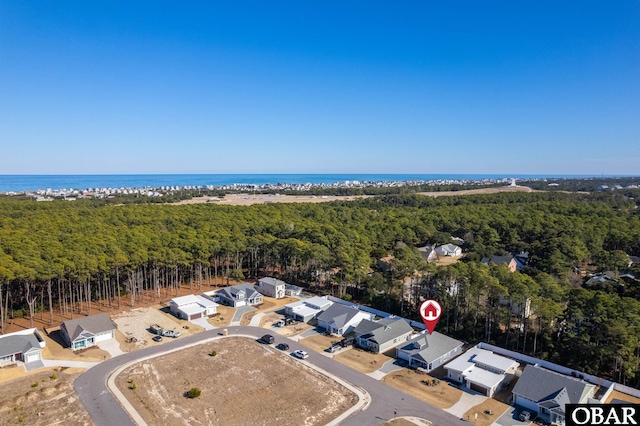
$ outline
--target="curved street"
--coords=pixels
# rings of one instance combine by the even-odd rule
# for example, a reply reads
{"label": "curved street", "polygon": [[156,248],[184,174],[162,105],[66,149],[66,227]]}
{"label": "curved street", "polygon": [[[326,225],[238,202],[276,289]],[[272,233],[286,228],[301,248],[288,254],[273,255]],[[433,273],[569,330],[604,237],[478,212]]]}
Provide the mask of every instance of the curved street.
{"label": "curved street", "polygon": [[[381,425],[394,418],[394,409],[398,416],[423,418],[430,421],[434,425],[463,425],[468,423],[448,413],[329,358],[317,353],[286,337],[276,335],[276,343],[284,342],[289,344],[290,350],[303,349],[309,353],[309,357],[306,361],[367,391],[372,399],[366,410],[360,411],[344,420],[340,425]],[[198,334],[179,338],[168,342],[121,355],[100,363],[83,374],[74,382],[75,390],[97,426],[126,425],[136,424],[107,387],[107,380],[114,371],[126,363],[140,361],[146,358],[157,356],[169,351],[178,350],[188,346],[202,343],[207,340],[220,337],[220,328]],[[257,339],[265,333],[265,329],[247,326],[232,326],[226,328],[229,336],[238,335],[251,335]]]}

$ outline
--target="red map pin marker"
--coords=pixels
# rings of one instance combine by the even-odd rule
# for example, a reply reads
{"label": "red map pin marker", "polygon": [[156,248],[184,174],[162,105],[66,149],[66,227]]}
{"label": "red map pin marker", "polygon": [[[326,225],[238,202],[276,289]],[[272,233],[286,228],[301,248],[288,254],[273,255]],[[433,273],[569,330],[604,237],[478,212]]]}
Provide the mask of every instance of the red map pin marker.
{"label": "red map pin marker", "polygon": [[420,306],[419,311],[420,315],[424,322],[429,334],[432,334],[441,315],[442,311],[441,305],[437,301],[432,299],[429,299],[422,302]]}

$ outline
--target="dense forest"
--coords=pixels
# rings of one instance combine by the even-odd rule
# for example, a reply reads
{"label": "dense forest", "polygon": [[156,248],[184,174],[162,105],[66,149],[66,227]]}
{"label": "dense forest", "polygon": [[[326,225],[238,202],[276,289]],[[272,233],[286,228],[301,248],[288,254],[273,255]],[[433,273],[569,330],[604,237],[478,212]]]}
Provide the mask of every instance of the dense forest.
{"label": "dense forest", "polygon": [[[542,192],[432,198],[418,195],[392,194],[350,202],[315,204],[271,204],[240,207],[207,204],[185,205],[128,204],[117,205],[86,200],[39,203],[32,201],[0,200],[0,324],[4,333],[7,318],[14,316],[33,318],[38,311],[53,318],[54,310],[69,318],[75,313],[90,313],[90,299],[116,307],[126,298],[132,305],[142,298],[166,296],[185,282],[199,289],[213,277],[223,277],[228,283],[272,274],[314,292],[332,294],[413,318],[422,297],[439,297],[445,311],[438,330],[471,342],[486,341],[638,387],[640,383],[640,282],[634,279],[640,272],[630,265],[629,255],[640,256],[640,217],[635,200],[640,196],[639,190],[627,190],[624,194],[613,192],[589,194]],[[446,267],[426,263],[416,248],[429,243],[450,243],[452,236],[464,239],[462,261]],[[530,255],[525,271],[510,273],[505,266],[481,265],[481,258],[525,251]],[[586,272],[607,272],[611,278],[588,286]],[[531,303],[533,315],[514,314],[510,306],[527,302]],[[381,270],[376,260],[391,254],[394,258]]]}

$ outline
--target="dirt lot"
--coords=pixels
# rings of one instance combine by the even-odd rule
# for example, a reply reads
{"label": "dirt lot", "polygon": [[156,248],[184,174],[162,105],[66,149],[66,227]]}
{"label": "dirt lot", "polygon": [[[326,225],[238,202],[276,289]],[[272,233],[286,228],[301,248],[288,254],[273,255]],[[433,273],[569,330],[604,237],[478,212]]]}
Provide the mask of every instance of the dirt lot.
{"label": "dirt lot", "polygon": [[344,350],[334,356],[334,359],[354,369],[366,374],[370,373],[377,370],[382,367],[383,364],[393,359],[391,354],[395,352],[395,349],[388,353],[390,355],[383,354],[377,354],[363,350],[359,348],[349,348],[351,349]]}
{"label": "dirt lot", "polygon": [[229,325],[234,315],[236,310],[235,308],[223,305],[220,305],[216,308],[217,314],[207,319],[210,324],[217,328],[221,327],[225,327]]}
{"label": "dirt lot", "polygon": [[436,265],[441,266],[445,266],[453,264],[458,262],[463,256],[464,255],[459,255],[461,256],[440,256],[435,263]]}
{"label": "dirt lot", "polygon": [[415,370],[403,369],[391,373],[385,376],[382,381],[406,393],[416,397],[430,404],[440,408],[449,408],[455,404],[461,397],[462,391],[449,385],[443,380],[436,386],[427,386],[421,383],[422,380],[429,381],[434,378],[429,375],[420,373]]}
{"label": "dirt lot", "polygon": [[[5,383],[0,386],[0,425],[16,424],[35,425],[60,425],[69,426],[90,425],[94,424],[84,407],[73,390],[73,380],[85,370],[77,369],[47,368],[38,370],[28,376]],[[23,370],[22,366],[14,368]]]}
{"label": "dirt lot", "polygon": [[[487,398],[483,403],[472,407],[466,412],[464,414],[463,418],[474,422],[475,425],[484,426],[489,426],[495,422],[510,406],[491,398]],[[487,414],[485,411],[493,412],[493,414]],[[475,414],[477,414],[477,419],[475,419]]]}
{"label": "dirt lot", "polygon": [[327,349],[333,344],[337,343],[343,339],[337,336],[329,336],[322,334],[307,337],[299,341],[303,345],[317,352],[323,353]]}
{"label": "dirt lot", "polygon": [[[357,396],[333,381],[297,361],[288,354],[246,338],[231,337],[219,340],[139,363],[122,372],[116,380],[117,385],[142,416],[149,424],[192,425],[218,424],[231,425],[266,425],[277,424],[300,425],[318,425],[325,424],[356,403]],[[201,389],[201,396],[193,399],[185,398],[185,392],[194,387]],[[131,389],[130,379],[136,384],[136,389]],[[209,355],[216,350],[216,356]]]}
{"label": "dirt lot", "polygon": [[[166,330],[174,330],[178,331],[183,335],[187,335],[202,332],[202,328],[187,321],[181,320],[166,312],[167,308],[162,308],[159,304],[151,307],[139,308],[123,312],[117,315],[113,315],[112,319],[117,325],[119,330],[124,337],[134,337],[138,340],[131,347],[138,349],[146,346],[150,344],[159,344],[151,340],[154,336],[148,329],[151,324],[158,324]],[[123,350],[127,349],[126,346]]]}
{"label": "dirt lot", "polygon": [[[267,194],[228,194],[218,200],[214,197],[195,197],[189,200],[184,200],[172,204],[190,204],[209,203],[221,205],[247,205],[273,203],[316,203],[329,202],[338,200],[347,201],[372,197],[368,195],[348,196],[300,196]],[[456,191],[424,192],[418,194],[436,197],[445,196],[469,195],[478,194],[489,194],[503,192],[533,192],[532,188],[520,186],[511,187],[507,186],[502,187],[482,188],[477,189]]]}

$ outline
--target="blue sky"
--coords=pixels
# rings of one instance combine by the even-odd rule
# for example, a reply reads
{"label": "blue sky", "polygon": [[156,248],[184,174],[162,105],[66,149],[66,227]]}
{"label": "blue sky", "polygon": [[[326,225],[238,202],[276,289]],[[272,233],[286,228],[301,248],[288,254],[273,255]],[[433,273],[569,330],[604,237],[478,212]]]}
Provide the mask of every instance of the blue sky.
{"label": "blue sky", "polygon": [[500,173],[523,174],[640,174],[640,1],[478,1],[414,2],[362,1],[196,2],[187,4],[172,2],[53,2],[0,0],[0,174],[147,173]]}

